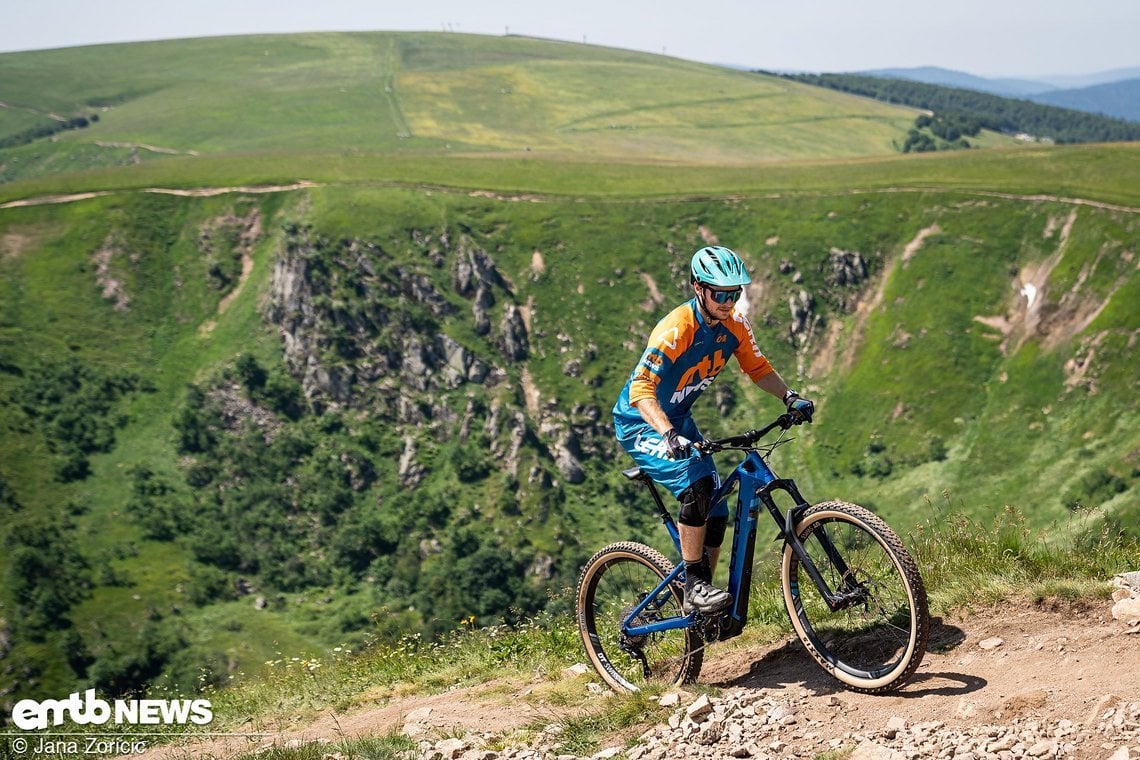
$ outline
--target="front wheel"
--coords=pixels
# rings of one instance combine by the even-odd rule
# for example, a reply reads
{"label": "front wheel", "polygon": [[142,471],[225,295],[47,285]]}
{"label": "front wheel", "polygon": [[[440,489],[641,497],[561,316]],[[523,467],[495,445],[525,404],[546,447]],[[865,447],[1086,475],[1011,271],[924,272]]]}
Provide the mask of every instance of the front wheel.
{"label": "front wheel", "polygon": [[630,619],[630,613],[650,595],[674,569],[673,563],[656,550],[639,543],[621,542],[604,547],[589,560],[582,569],[577,588],[577,621],[584,648],[595,670],[605,683],[616,691],[637,691],[649,685],[666,687],[696,681],[703,661],[702,641],[696,631],[687,627],[670,628],[643,635],[631,636],[625,623],[640,626],[683,618],[681,586],[675,582],[665,586],[638,615]]}
{"label": "front wheel", "polygon": [[838,597],[838,609],[830,607],[790,544],[785,544],[782,562],[782,580],[785,604],[795,632],[811,656],[828,672],[856,692],[879,693],[900,687],[917,669],[925,653],[930,625],[926,593],[917,565],[895,533],[878,516],[857,505],[834,501],[817,504],[806,511],[795,526],[796,535],[830,591]]}

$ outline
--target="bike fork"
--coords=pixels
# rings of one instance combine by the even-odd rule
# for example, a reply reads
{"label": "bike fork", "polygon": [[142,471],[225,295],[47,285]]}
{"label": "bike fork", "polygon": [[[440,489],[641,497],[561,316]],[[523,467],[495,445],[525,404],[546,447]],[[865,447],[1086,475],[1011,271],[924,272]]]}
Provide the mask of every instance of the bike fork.
{"label": "bike fork", "polygon": [[[832,590],[796,532],[796,524],[809,507],[792,481],[777,480],[766,485],[758,495],[780,526],[781,538],[795,552],[799,562],[832,612],[836,612],[860,601],[864,596],[863,589],[850,582],[850,573],[847,564],[827,533],[816,530],[814,537],[841,579],[840,589]],[[774,489],[782,490],[796,501],[796,505],[782,515],[771,494]]]}

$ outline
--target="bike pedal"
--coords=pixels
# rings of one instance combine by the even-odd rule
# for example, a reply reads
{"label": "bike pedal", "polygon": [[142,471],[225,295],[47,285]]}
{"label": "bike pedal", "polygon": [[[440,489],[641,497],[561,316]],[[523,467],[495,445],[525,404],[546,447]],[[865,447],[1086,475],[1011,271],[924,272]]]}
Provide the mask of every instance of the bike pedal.
{"label": "bike pedal", "polygon": [[728,618],[726,611],[723,611],[706,616],[702,616],[697,619],[696,626],[702,639],[707,643],[711,643],[720,640],[725,631]]}

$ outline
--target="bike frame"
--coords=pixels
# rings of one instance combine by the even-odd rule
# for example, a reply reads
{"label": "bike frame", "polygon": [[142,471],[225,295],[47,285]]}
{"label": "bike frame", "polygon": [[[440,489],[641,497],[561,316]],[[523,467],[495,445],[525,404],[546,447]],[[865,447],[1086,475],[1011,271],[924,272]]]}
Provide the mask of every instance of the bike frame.
{"label": "bike frame", "polygon": [[[734,527],[727,589],[733,598],[717,637],[722,640],[739,635],[747,621],[755,545],[760,506],[766,508],[776,524],[777,538],[790,547],[832,611],[848,606],[861,597],[856,587],[831,589],[796,535],[794,527],[810,505],[804,500],[793,480],[778,478],[758,450],[738,443],[742,438],[754,442],[776,427],[788,428],[792,423],[786,414],[767,427],[733,438],[707,443],[714,452],[727,448],[746,450],[746,455],[714,493],[710,503],[714,507],[727,499],[739,484],[734,516]],[[683,581],[684,563],[682,559],[667,576],[634,607],[622,623],[622,632],[632,637],[692,626],[702,614],[697,612],[656,621],[645,625],[629,625],[650,605],[660,608],[671,593],[670,584]],[[623,472],[627,477],[645,484],[652,496],[657,510],[680,557],[680,535],[675,522],[652,479],[638,467]],[[842,558],[825,534],[818,534],[820,543],[847,586],[849,579],[848,569]],[[775,492],[785,492],[795,505],[784,514],[773,498]]]}

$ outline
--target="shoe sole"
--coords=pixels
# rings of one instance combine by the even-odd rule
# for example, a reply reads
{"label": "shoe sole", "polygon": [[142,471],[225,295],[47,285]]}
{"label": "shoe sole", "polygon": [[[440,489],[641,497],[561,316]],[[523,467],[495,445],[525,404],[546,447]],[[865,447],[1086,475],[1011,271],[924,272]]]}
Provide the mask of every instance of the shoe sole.
{"label": "shoe sole", "polygon": [[688,615],[698,611],[706,614],[720,612],[730,607],[732,603],[732,598],[728,597],[723,603],[718,605],[705,607],[703,608],[686,604],[682,605],[683,612]]}

